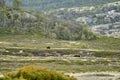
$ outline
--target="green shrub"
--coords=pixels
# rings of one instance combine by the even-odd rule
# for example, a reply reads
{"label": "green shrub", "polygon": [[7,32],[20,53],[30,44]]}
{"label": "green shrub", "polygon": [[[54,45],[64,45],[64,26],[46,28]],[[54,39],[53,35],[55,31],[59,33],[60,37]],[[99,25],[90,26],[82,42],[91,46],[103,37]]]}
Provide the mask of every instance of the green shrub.
{"label": "green shrub", "polygon": [[50,70],[46,68],[43,68],[31,65],[32,66],[27,66],[22,68],[18,71],[17,72],[13,72],[5,74],[5,77],[0,79],[1,80],[77,80],[75,78],[66,76],[64,74],[54,71]]}

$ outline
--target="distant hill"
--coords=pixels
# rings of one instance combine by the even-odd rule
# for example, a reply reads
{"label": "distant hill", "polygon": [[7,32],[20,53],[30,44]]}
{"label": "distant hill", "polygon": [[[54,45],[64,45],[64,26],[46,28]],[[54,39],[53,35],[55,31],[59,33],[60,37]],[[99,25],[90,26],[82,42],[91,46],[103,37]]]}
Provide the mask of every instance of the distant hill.
{"label": "distant hill", "polygon": [[88,40],[95,39],[96,37],[90,29],[88,29],[87,25],[79,24],[73,21],[68,22],[70,21],[68,21],[55,19],[52,19],[48,17],[41,12],[34,12],[34,13],[22,10],[23,9],[18,10],[10,8],[2,8],[1,6],[0,10],[1,8],[0,15],[1,13],[0,18],[0,34],[17,35],[24,35],[28,34],[27,35],[31,34],[34,35],[38,35],[42,37],[52,38],[53,39],[70,40]]}
{"label": "distant hill", "polygon": [[45,13],[49,15],[49,17],[57,18],[66,20],[67,21],[75,21],[79,23],[84,23],[90,26],[91,27],[93,27],[93,31],[96,33],[102,34],[103,35],[112,36],[116,35],[115,36],[120,34],[120,25],[119,27],[120,23],[120,1],[116,1],[116,2],[107,3],[102,5],[94,6],[90,6],[78,7],[66,8],[62,8],[54,10],[51,10]]}
{"label": "distant hill", "polygon": [[[120,1],[118,0],[22,0],[22,6],[25,10],[26,9],[34,10],[32,14],[23,11],[21,12],[13,10],[14,11],[6,11],[7,18],[2,18],[7,20],[6,21],[6,29],[9,31],[4,31],[3,29],[0,33],[15,34],[41,34],[48,37],[52,38],[68,40],[72,40],[89,39],[93,39],[94,37],[94,35],[91,30],[89,30],[87,26],[90,26],[94,28],[93,31],[97,33],[99,33],[103,35],[112,35],[120,33],[120,29],[119,25],[120,21]],[[8,5],[12,3],[12,0],[6,0]],[[41,14],[38,12],[36,11],[41,11],[42,9],[45,14]],[[12,21],[13,17],[16,20]],[[105,26],[107,25],[105,24],[111,24],[109,25]],[[2,23],[1,23],[2,25],[4,24]],[[96,25],[97,27],[97,28],[95,27]]]}
{"label": "distant hill", "polygon": [[[120,1],[118,0],[23,0],[23,8],[30,9],[45,10],[55,9],[64,8],[78,7],[85,6],[91,6],[92,4],[92,6],[104,4],[111,2]],[[10,3],[13,1],[11,0],[5,0],[9,3]]]}

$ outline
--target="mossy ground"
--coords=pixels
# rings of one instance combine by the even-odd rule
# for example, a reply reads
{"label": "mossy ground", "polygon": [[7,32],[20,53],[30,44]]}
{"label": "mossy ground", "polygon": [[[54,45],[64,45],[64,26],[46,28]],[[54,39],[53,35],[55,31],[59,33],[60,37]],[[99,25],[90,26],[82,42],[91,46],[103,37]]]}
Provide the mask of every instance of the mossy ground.
{"label": "mossy ground", "polygon": [[38,35],[0,35],[0,47],[8,47],[12,48],[13,47],[21,48],[30,49],[28,48],[32,49],[30,48],[35,49],[43,49],[47,47],[45,46],[49,46],[48,45],[52,47],[50,48],[57,48],[61,49],[59,48],[79,49],[91,49],[95,50],[93,49],[102,50],[119,50],[120,48],[120,38],[110,38],[102,37],[95,40],[85,40],[73,41],[57,40],[52,39],[48,39],[42,36],[42,37]]}
{"label": "mossy ground", "polygon": [[[120,39],[111,38],[107,38],[103,37],[95,40],[87,41],[88,40],[82,41],[84,40],[77,41],[73,41],[55,40],[49,39],[35,35],[0,35],[0,53],[2,54],[0,58],[0,67],[1,65],[0,72],[2,72],[13,71],[22,67],[26,65],[35,64],[40,66],[47,67],[54,70],[70,72],[86,72],[93,71],[91,72],[98,71],[120,71],[120,50]],[[77,53],[81,51],[81,50],[87,52],[85,51],[92,53],[93,57],[74,57],[62,56],[60,57],[56,56],[48,57],[34,56],[33,54],[40,53],[44,54],[45,53],[50,53],[54,54],[59,53],[66,55],[76,54]],[[50,46],[51,48],[50,50],[46,49],[46,46]],[[21,54],[22,52],[22,56]]]}

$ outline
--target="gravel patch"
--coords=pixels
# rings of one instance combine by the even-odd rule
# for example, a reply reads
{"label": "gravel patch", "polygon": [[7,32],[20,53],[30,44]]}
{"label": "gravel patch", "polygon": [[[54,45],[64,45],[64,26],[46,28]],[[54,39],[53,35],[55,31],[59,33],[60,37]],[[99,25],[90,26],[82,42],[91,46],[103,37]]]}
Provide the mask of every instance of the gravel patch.
{"label": "gravel patch", "polygon": [[120,77],[120,73],[118,72],[88,72],[86,73],[66,73],[66,75],[69,75],[74,77],[78,79],[76,80],[115,80]]}

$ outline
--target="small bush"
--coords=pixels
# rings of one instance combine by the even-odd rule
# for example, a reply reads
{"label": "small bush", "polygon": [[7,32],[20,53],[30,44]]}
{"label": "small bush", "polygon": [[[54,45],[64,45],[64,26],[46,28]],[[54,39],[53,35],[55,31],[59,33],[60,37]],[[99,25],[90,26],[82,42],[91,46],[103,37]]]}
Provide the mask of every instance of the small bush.
{"label": "small bush", "polygon": [[5,74],[5,77],[4,78],[0,78],[0,80],[77,80],[75,78],[66,76],[64,74],[56,72],[57,71],[53,71],[46,68],[43,68],[31,65],[32,66],[27,66],[22,68],[18,71],[17,72],[13,72]]}

